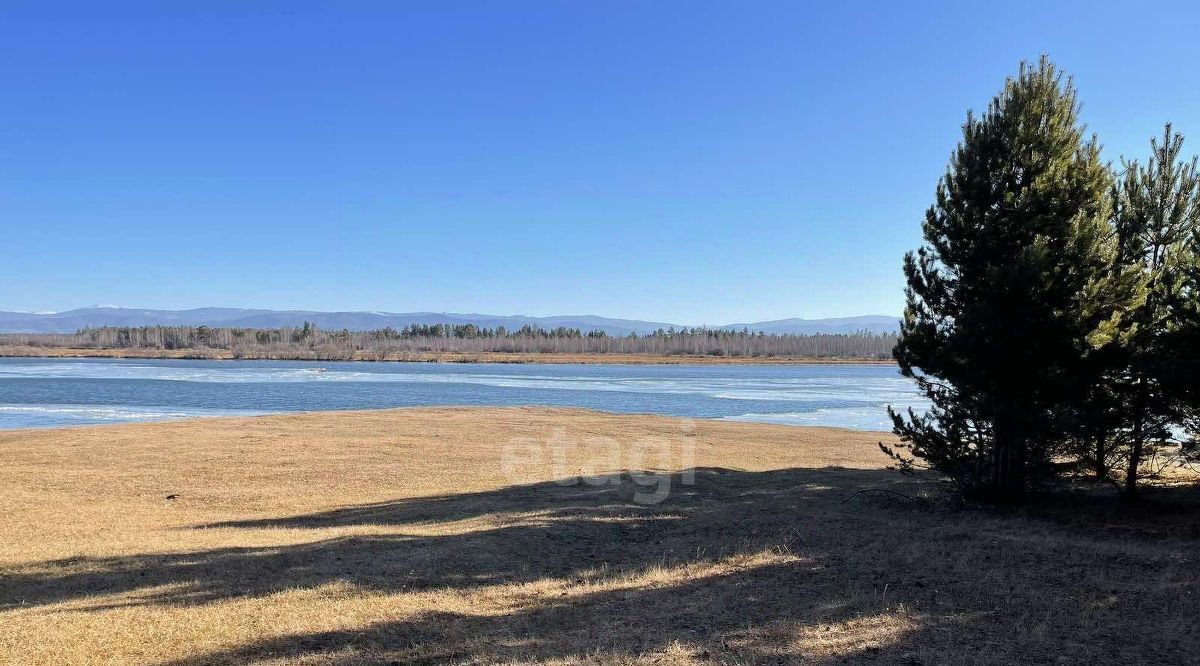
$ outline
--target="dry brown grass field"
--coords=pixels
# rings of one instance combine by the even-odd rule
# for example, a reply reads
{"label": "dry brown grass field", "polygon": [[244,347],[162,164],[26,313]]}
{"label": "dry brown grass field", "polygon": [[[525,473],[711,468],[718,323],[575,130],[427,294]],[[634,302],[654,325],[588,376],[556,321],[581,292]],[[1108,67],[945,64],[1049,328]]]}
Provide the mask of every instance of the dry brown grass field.
{"label": "dry brown grass field", "polygon": [[[668,365],[679,364],[726,365],[790,365],[895,364],[892,360],[856,358],[789,356],[764,356],[760,357],[629,353],[562,353],[554,352],[536,353],[506,352],[379,352],[355,351],[351,360],[366,361],[520,364],[537,363],[570,364]],[[86,348],[39,347],[0,344],[0,357],[41,357],[146,358],[232,360],[236,358],[233,351],[222,349]],[[290,350],[282,352],[248,352],[242,359],[283,360],[322,360],[320,353],[302,350]]]}
{"label": "dry brown grass field", "polygon": [[0,433],[0,661],[17,664],[432,663],[1188,663],[1200,653],[1199,511],[1189,489],[1159,488],[1136,510],[1078,495],[1070,512],[1041,507],[1009,515],[901,498],[924,490],[884,467],[876,435],[823,428],[799,428],[556,409],[446,409],[310,414]]}

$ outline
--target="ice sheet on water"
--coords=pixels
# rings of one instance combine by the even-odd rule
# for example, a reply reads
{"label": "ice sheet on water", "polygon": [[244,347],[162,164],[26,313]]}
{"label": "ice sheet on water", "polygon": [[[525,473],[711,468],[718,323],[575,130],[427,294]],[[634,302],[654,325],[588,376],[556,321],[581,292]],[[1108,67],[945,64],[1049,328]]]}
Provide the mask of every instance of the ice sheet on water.
{"label": "ice sheet on water", "polygon": [[155,407],[147,406],[50,404],[0,404],[0,428],[36,428],[141,421],[157,421],[203,417],[260,415],[268,412],[249,410]]}
{"label": "ice sheet on water", "polygon": [[381,408],[414,405],[464,404],[577,406],[614,411],[655,412],[669,415],[883,430],[889,429],[885,406],[922,408],[924,402],[911,381],[899,376],[894,367],[866,366],[717,367],[713,366],[480,366],[378,363],[251,361],[63,360],[2,359],[0,369],[0,428],[148,420],[245,413],[203,408],[230,406],[267,412]]}
{"label": "ice sheet on water", "polygon": [[462,383],[504,388],[685,394],[732,400],[823,402],[843,400],[881,402],[903,402],[916,397],[913,384],[904,378],[854,377],[769,378],[714,377],[710,378],[612,377],[562,374],[433,372],[406,368],[386,372],[338,368],[328,369],[319,365],[300,367],[291,364],[279,367],[243,366],[226,362],[213,362],[211,367],[179,366],[123,362],[99,363],[62,362],[58,363],[14,364],[0,367],[0,377],[123,379],[231,383],[356,382]]}
{"label": "ice sheet on water", "polygon": [[[841,408],[824,408],[801,412],[757,413],[748,413],[740,415],[723,417],[723,420],[740,421],[804,426],[824,426],[873,431],[891,431],[892,424],[887,414],[885,406]],[[914,409],[920,410],[920,405],[913,405]]]}

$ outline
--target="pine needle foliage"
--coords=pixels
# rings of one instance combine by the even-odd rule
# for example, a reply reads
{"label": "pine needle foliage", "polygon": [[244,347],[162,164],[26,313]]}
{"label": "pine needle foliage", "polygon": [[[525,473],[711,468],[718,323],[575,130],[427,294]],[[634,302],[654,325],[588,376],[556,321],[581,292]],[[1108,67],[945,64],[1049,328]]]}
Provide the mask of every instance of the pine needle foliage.
{"label": "pine needle foliage", "polygon": [[1116,399],[1109,405],[1116,412],[1106,419],[1117,424],[1109,448],[1117,455],[1110,465],[1120,466],[1126,495],[1136,494],[1146,460],[1175,446],[1181,427],[1196,421],[1200,359],[1197,346],[1197,246],[1200,233],[1200,171],[1196,158],[1183,159],[1183,137],[1167,124],[1160,140],[1151,140],[1151,157],[1144,163],[1126,161],[1115,190],[1112,224],[1119,246],[1114,272],[1139,282],[1141,295],[1125,315],[1128,331],[1120,336],[1105,384],[1111,387]]}

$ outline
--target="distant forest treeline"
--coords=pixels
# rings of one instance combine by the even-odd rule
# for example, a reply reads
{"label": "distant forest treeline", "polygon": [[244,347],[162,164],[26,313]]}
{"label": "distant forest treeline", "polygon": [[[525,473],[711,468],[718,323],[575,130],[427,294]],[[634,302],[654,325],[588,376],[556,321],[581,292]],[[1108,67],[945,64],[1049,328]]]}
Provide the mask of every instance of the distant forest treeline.
{"label": "distant forest treeline", "polygon": [[331,360],[427,352],[498,353],[645,354],[733,357],[795,357],[890,359],[897,335],[864,332],[849,334],[782,335],[699,328],[659,330],[645,335],[611,336],[600,331],[584,332],[577,329],[559,328],[549,330],[527,326],[515,330],[480,328],[473,325],[410,325],[398,330],[390,328],[368,331],[325,331],[307,322],[303,327],[268,329],[178,326],[118,327],[88,328],[73,334],[0,334],[0,344],[38,347],[96,349],[229,350],[235,357],[284,358],[302,351],[309,357]]}

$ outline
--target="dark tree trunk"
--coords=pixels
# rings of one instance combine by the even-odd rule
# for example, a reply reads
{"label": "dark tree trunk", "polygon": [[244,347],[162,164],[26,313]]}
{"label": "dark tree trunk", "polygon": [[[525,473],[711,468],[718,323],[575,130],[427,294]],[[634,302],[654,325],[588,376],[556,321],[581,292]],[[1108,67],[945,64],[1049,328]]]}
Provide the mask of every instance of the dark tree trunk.
{"label": "dark tree trunk", "polygon": [[994,438],[991,483],[991,494],[996,501],[1008,504],[1019,504],[1024,501],[1026,485],[1026,468],[1025,463],[1026,443],[1024,438],[1014,426],[1003,418],[997,420]]}
{"label": "dark tree trunk", "polygon": [[1007,477],[1007,484],[1004,490],[1005,501],[1012,504],[1022,504],[1025,499],[1027,483],[1027,468],[1026,464],[1027,442],[1024,436],[1015,436],[1011,442],[1009,458],[1009,471]]}
{"label": "dark tree trunk", "polygon": [[1131,444],[1124,485],[1126,495],[1131,498],[1137,495],[1137,486],[1138,472],[1143,454],[1144,444],[1144,420],[1140,410],[1135,418],[1131,439]]}
{"label": "dark tree trunk", "polygon": [[1138,391],[1135,398],[1130,450],[1125,481],[1125,494],[1131,498],[1137,495],[1137,488],[1138,472],[1144,452],[1145,434],[1145,423],[1148,399],[1144,376],[1138,381]]}

